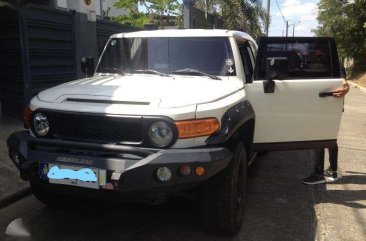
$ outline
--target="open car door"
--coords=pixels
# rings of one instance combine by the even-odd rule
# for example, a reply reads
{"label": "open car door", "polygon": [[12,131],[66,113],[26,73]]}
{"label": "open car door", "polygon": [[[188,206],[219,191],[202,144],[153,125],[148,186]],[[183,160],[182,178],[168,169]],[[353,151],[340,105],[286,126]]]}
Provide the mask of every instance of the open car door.
{"label": "open car door", "polygon": [[[260,40],[253,81],[245,85],[247,97],[254,109],[256,116],[254,146],[257,150],[284,149],[298,149],[335,147],[339,130],[343,108],[343,98],[332,97],[332,91],[343,85],[340,76],[340,69],[335,41],[331,38],[302,37],[298,38],[268,37]],[[281,80],[275,77],[272,81],[268,76],[268,60],[277,58],[286,61],[287,76]]]}

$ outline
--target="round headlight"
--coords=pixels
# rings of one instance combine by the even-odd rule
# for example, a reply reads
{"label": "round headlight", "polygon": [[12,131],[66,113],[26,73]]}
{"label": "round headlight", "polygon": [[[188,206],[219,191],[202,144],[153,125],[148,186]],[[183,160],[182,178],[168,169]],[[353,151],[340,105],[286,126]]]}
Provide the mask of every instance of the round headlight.
{"label": "round headlight", "polygon": [[164,147],[169,145],[172,141],[174,137],[174,133],[171,127],[166,123],[162,121],[157,121],[151,125],[148,131],[148,135],[152,144],[155,146],[160,147]]}
{"label": "round headlight", "polygon": [[45,136],[48,134],[50,127],[49,122],[47,116],[42,113],[36,113],[34,116],[33,121],[34,131],[37,133],[34,133],[40,136]]}

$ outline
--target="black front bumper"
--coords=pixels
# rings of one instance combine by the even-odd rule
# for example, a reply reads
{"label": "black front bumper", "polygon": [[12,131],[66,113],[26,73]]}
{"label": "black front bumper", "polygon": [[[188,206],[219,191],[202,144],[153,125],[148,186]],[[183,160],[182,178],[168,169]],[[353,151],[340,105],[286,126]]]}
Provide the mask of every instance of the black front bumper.
{"label": "black front bumper", "polygon": [[[152,192],[155,190],[163,190],[166,192],[172,192],[190,187],[193,187],[208,179],[222,170],[227,166],[232,157],[232,153],[225,147],[178,149],[146,149],[139,147],[134,147],[119,145],[87,143],[50,139],[41,139],[30,136],[29,131],[15,132],[8,138],[9,156],[20,171],[22,179],[27,180],[35,180],[47,183],[47,180],[40,180],[39,163],[42,162],[53,164],[76,166],[101,169],[107,171],[107,182],[113,185],[115,191],[126,193],[130,193],[142,191]],[[164,166],[170,168],[173,174],[172,179],[166,182],[161,182],[157,179],[155,174],[157,169]],[[179,167],[185,163],[191,167],[192,173],[187,176],[179,175]],[[205,170],[204,175],[200,176],[196,175],[195,169],[202,166]],[[19,162],[17,163],[14,158],[14,152],[19,155]],[[55,187],[64,185],[49,184],[50,187]]]}

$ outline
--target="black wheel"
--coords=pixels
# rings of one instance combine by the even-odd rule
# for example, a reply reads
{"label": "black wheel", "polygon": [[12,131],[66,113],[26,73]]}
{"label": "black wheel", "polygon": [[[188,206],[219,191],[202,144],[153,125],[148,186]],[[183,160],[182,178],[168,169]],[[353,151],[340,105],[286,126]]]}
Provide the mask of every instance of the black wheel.
{"label": "black wheel", "polygon": [[31,190],[35,197],[40,201],[46,205],[52,208],[64,208],[72,206],[70,205],[74,205],[79,201],[74,197],[69,196],[71,195],[57,193],[51,190],[48,189],[43,186],[48,184],[42,184],[36,181],[30,181],[30,184]]}
{"label": "black wheel", "polygon": [[201,213],[202,223],[205,229],[211,231],[224,234],[234,234],[238,232],[241,226],[244,213],[244,204],[245,200],[247,168],[246,153],[244,145],[240,141],[236,141],[230,146],[234,155],[227,168],[209,180],[202,186],[200,199],[201,203],[200,209]]}

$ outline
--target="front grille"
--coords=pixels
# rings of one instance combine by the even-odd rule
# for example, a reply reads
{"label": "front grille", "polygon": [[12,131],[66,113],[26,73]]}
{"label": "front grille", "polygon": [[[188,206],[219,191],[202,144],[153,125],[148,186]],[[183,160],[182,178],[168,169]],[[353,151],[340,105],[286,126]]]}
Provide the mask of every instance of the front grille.
{"label": "front grille", "polygon": [[142,118],[136,117],[128,117],[108,116],[87,114],[75,113],[54,112],[50,113],[51,123],[50,123],[53,136],[57,138],[70,140],[109,143],[141,143],[143,140],[143,129]]}

